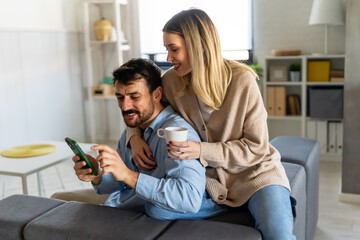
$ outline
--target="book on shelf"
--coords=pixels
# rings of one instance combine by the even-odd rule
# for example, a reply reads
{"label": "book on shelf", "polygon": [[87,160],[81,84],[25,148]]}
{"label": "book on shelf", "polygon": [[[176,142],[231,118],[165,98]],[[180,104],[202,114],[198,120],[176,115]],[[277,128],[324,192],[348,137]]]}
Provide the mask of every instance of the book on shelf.
{"label": "book on shelf", "polygon": [[343,124],[342,122],[338,122],[336,127],[337,131],[336,138],[337,136],[336,143],[336,152],[340,154],[342,154],[343,144]]}
{"label": "book on shelf", "polygon": [[266,92],[267,93],[266,100],[266,108],[269,116],[285,116],[286,114],[286,88],[284,87],[267,87]]}
{"label": "book on shelf", "polygon": [[329,121],[328,124],[328,134],[327,139],[328,137],[327,148],[327,152],[330,153],[336,153],[337,144],[336,139],[337,141],[337,122],[333,122]]}
{"label": "book on shelf", "polygon": [[290,94],[292,95],[287,95],[287,103],[286,101],[287,109],[287,114],[293,116],[297,115],[301,115],[300,98],[300,96],[296,94]]}
{"label": "book on shelf", "polygon": [[331,77],[330,80],[330,82],[344,82],[344,77],[340,78],[342,77]]}
{"label": "book on shelf", "polygon": [[338,154],[342,154],[343,134],[343,124],[341,121],[337,121],[319,120],[309,119],[311,120],[307,120],[306,127],[306,137],[309,138],[315,139],[319,142],[320,148],[320,153],[325,154],[323,153]]}
{"label": "book on shelf", "polygon": [[275,115],[278,116],[285,116],[286,114],[286,88],[284,87],[276,87],[275,90]]}
{"label": "book on shelf", "polygon": [[267,102],[266,108],[269,116],[274,116],[275,114],[275,87],[267,87],[266,92],[266,104]]}
{"label": "book on shelf", "polygon": [[330,82],[344,82],[344,70],[331,70],[330,73]]}

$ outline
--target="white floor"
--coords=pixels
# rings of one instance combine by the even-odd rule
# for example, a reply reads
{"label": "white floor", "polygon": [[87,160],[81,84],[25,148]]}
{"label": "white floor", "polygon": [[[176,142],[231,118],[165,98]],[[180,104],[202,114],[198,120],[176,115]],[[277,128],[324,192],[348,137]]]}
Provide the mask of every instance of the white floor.
{"label": "white floor", "polygon": [[329,239],[334,240],[350,240],[360,239],[360,204],[356,204],[346,203],[338,201],[338,197],[341,185],[341,163],[335,162],[326,162],[322,161],[320,164],[319,210],[319,216],[318,227],[314,240],[325,240]]}
{"label": "white floor", "polygon": [[[320,167],[320,203],[318,228],[314,240],[353,240],[360,239],[360,205],[339,202],[338,197],[341,181],[341,163],[331,162],[321,162]],[[42,196],[49,197],[53,193],[57,191],[91,188],[90,183],[84,183],[77,179],[73,172],[73,162],[69,160],[41,172],[42,186]],[[0,199],[15,194],[21,194],[22,191],[20,178],[0,176]],[[37,182],[36,174],[28,176],[29,190],[29,195],[38,195]]]}

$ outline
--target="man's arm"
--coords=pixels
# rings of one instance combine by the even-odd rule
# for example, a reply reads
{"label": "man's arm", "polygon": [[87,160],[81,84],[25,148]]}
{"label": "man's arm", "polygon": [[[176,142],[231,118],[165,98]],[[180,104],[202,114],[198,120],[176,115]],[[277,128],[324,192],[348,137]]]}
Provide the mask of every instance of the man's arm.
{"label": "man's arm", "polygon": [[[136,187],[137,194],[144,199],[149,201],[155,205],[170,210],[181,212],[197,212],[200,208],[205,188],[206,177],[205,176],[205,169],[198,160],[175,160],[167,157],[168,149],[164,140],[159,140],[157,146],[155,158],[163,158],[158,160],[158,167],[164,167],[165,174],[162,178],[158,178],[140,173]],[[200,141],[199,137],[189,124],[185,126],[189,128],[188,140]],[[155,152],[155,148],[151,150]]]}
{"label": "man's arm", "polygon": [[[164,158],[159,162],[163,167],[165,172],[164,177],[159,178],[136,172],[133,165],[128,157],[122,159],[117,151],[105,145],[98,145],[92,148],[94,150],[99,150],[99,155],[97,159],[100,163],[102,169],[103,177],[98,189],[120,190],[127,184],[137,191],[138,196],[160,207],[171,210],[181,212],[190,212],[195,213],[200,209],[205,188],[205,167],[204,169],[198,160],[174,160],[167,157],[167,147],[165,141],[161,141],[158,146],[159,157]],[[194,132],[189,134],[189,139],[200,141]],[[120,152],[125,145],[125,141],[119,140],[119,146]],[[121,183],[125,185],[120,187]],[[108,187],[104,188],[105,184]]]}
{"label": "man's arm", "polygon": [[195,213],[200,209],[205,188],[205,170],[197,160],[173,160],[167,157],[166,162],[166,176],[163,178],[157,178],[144,174],[140,174],[136,186],[136,191],[139,196],[151,202],[156,205],[166,209],[181,212],[188,212]]}

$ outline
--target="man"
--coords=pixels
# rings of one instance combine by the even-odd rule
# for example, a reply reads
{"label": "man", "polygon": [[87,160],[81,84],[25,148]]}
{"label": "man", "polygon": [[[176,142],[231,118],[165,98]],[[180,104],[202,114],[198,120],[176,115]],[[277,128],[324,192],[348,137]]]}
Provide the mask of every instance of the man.
{"label": "man", "polygon": [[206,218],[225,211],[214,203],[205,191],[205,170],[197,159],[182,161],[169,158],[165,140],[158,137],[156,133],[159,128],[172,127],[188,127],[188,140],[201,141],[196,132],[179,114],[175,113],[170,105],[165,108],[161,103],[162,92],[160,70],[151,61],[143,59],[132,59],[113,72],[113,78],[119,107],[122,112],[125,124],[130,127],[137,127],[142,130],[143,138],[149,146],[153,154],[153,159],[157,165],[155,169],[150,171],[140,170],[135,166],[130,149],[126,147],[126,129],[122,135],[118,143],[117,151],[106,145],[94,145],[91,150],[96,150],[100,153],[96,159],[88,155],[89,159],[94,166],[100,166],[101,170],[98,176],[91,174],[92,170],[84,167],[86,163],[77,156],[73,157],[75,173],[80,180],[92,183],[94,188],[98,194],[111,194],[105,202],[106,206],[118,207],[129,201],[133,201],[139,198],[145,200],[145,212],[152,217],[159,219]]}

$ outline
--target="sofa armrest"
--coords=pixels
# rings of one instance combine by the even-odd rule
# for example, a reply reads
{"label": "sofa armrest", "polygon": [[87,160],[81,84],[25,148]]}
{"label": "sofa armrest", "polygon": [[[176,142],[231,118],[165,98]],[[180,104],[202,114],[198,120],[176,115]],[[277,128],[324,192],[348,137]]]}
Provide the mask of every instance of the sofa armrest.
{"label": "sofa armrest", "polygon": [[304,167],[306,175],[306,193],[307,197],[306,214],[306,239],[312,239],[315,233],[318,219],[319,186],[319,159],[320,155],[319,144],[316,140],[312,139],[305,138],[293,136],[281,136],[273,139],[269,142],[280,152],[282,162],[294,163],[300,165]]}

